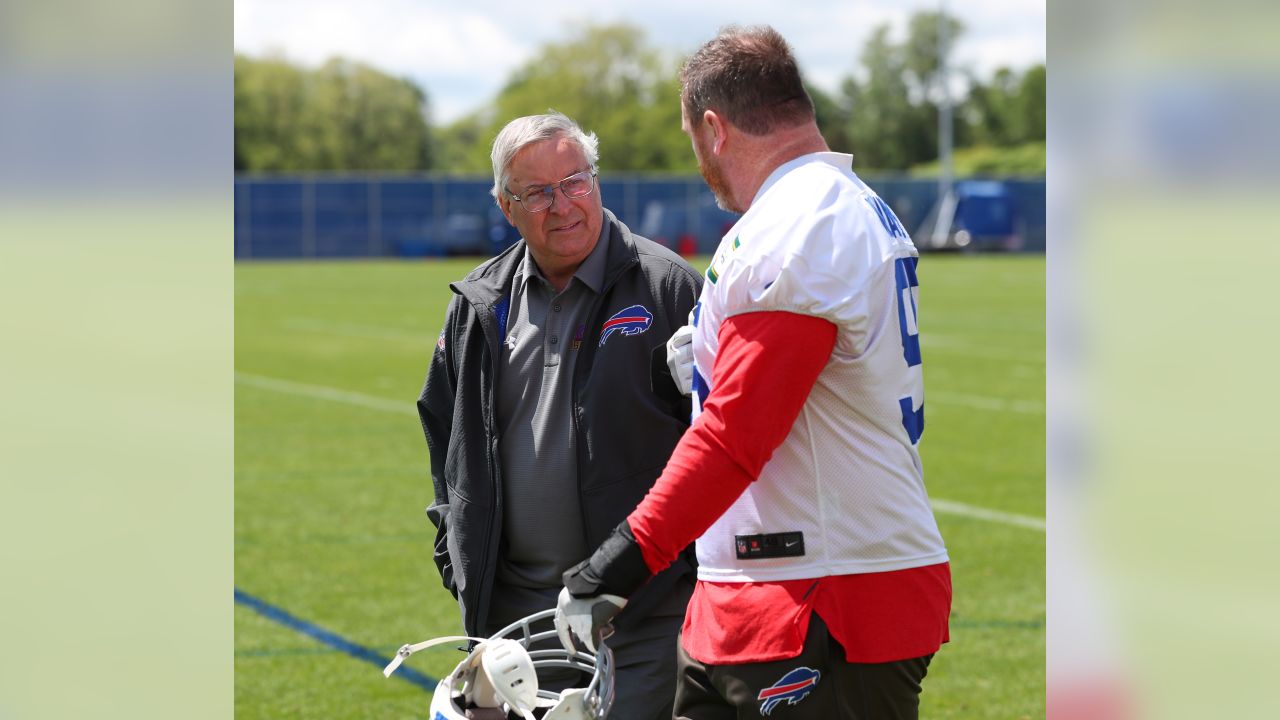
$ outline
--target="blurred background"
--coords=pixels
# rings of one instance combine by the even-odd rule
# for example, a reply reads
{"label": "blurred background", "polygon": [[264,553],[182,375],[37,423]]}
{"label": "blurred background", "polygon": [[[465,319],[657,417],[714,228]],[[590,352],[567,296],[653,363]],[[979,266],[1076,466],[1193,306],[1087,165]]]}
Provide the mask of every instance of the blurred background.
{"label": "blurred background", "polygon": [[518,239],[487,194],[492,176],[488,154],[493,136],[513,117],[558,109],[601,137],[601,185],[604,201],[630,228],[688,255],[710,253],[735,217],[718,209],[699,177],[687,138],[681,133],[677,70],[684,57],[726,23],[772,22],[797,49],[823,132],[833,150],[855,154],[855,166],[912,230],[928,226],[927,248],[1044,251],[1045,114],[1044,7],[1031,2],[999,2],[949,11],[935,3],[868,3],[844,7],[817,2],[791,3],[784,13],[763,3],[704,3],[696,10],[671,2],[530,11],[523,3],[496,3],[479,12],[432,2],[356,4],[239,0],[236,5],[235,112],[236,258],[489,255]]}
{"label": "blurred background", "polygon": [[[840,3],[767,12],[763,5],[702,3],[663,28],[645,26],[644,9],[494,6],[517,30],[497,36],[496,53],[477,55],[496,21],[408,25],[435,50],[430,67],[485,69],[452,82],[473,92],[445,110],[446,83],[426,81],[408,68],[336,45],[307,54],[277,40],[240,45],[249,11],[238,4],[123,0],[113,4],[19,0],[0,5],[0,284],[4,402],[0,404],[0,602],[7,652],[0,655],[0,718],[226,716],[233,714],[233,322],[238,181],[272,175],[298,183],[323,169],[239,165],[236,146],[236,62],[280,62],[312,73],[336,56],[410,82],[423,93],[423,126],[437,133],[485,107],[540,49],[583,37],[584,28],[561,27],[574,14],[596,26],[638,23],[648,44],[675,55],[688,52],[725,20],[770,21],[792,39],[815,86],[838,100],[844,74],[867,81],[859,57],[873,28],[889,20],[893,43],[907,37],[907,17],[932,5]],[[1097,2],[1038,4],[1054,74],[1047,90],[1047,548],[1049,717],[1165,717],[1273,717],[1280,711],[1275,672],[1280,592],[1269,550],[1277,545],[1272,356],[1274,209],[1277,188],[1277,8],[1271,3]],[[1022,3],[976,2],[942,9],[962,22],[954,68],[970,65],[985,86],[1002,65],[1021,78],[1045,53],[997,56],[986,64],[960,50],[984,31],[974,12],[1001,28]],[[371,34],[317,31],[326,5],[247,25],[291,28],[317,39]],[[396,172],[483,174],[424,164],[396,167]],[[852,145],[861,169],[872,170],[871,148]],[[956,168],[962,177],[962,120],[956,115]],[[904,162],[874,169],[898,176],[915,166]],[[839,59],[824,74],[813,51]],[[475,8],[435,9],[445,19]],[[991,47],[1018,46],[1000,32]],[[819,38],[798,40],[802,24]],[[624,171],[606,152],[607,171]]]}
{"label": "blurred background", "polygon": [[493,3],[480,10],[434,2],[345,3],[237,0],[234,61],[235,451],[235,712],[243,718],[420,716],[427,692],[459,659],[446,650],[413,658],[413,675],[386,683],[366,669],[407,641],[459,632],[457,609],[427,562],[432,534],[420,511],[430,500],[424,444],[411,412],[454,279],[519,239],[492,199],[491,140],[510,119],[555,108],[600,137],[600,191],[605,205],[634,230],[686,256],[700,270],[737,216],[717,209],[680,127],[678,69],[685,57],[726,23],[771,23],[795,48],[824,136],[834,151],[853,153],[856,172],[890,205],[923,250],[939,256],[921,271],[928,330],[930,438],[921,448],[940,525],[955,558],[956,595],[952,646],[933,664],[924,713],[937,718],[1033,718],[1045,713],[1044,308],[1046,229],[1046,92],[1044,6],[1021,1],[949,7],[938,2],[792,3],[655,3],[580,7]]}
{"label": "blurred background", "polygon": [[699,271],[737,217],[716,207],[681,128],[677,71],[685,56],[729,22],[773,24],[794,46],[831,149],[854,154],[854,166],[935,259],[923,263],[921,296],[926,307],[930,435],[921,448],[940,525],[955,558],[954,642],[932,667],[925,716],[941,718],[1033,718],[1045,713],[1044,308],[1046,230],[1044,7],[1020,1],[950,9],[936,3],[869,3],[847,7],[807,1],[787,5],[707,3],[694,10],[673,2],[581,8],[499,3],[477,10],[435,3],[239,2],[236,6],[234,80],[235,432],[235,713],[242,718],[420,716],[433,685],[460,659],[448,648],[414,657],[410,674],[386,682],[366,665],[384,664],[401,642],[460,632],[457,609],[428,562],[433,532],[420,511],[430,500],[425,447],[412,408],[450,295],[447,284],[519,239],[489,195],[491,140],[511,118],[557,108],[599,136],[602,201],[632,229],[686,256]]}

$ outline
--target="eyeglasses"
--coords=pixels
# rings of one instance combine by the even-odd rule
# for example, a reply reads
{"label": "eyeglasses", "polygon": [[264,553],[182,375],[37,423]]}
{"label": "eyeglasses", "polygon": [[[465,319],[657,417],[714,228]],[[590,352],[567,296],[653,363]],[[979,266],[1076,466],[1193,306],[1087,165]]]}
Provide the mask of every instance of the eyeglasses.
{"label": "eyeglasses", "polygon": [[586,170],[574,174],[557,183],[529,188],[519,195],[508,192],[511,198],[521,204],[527,213],[536,213],[544,211],[551,207],[554,202],[554,193],[557,187],[562,191],[566,198],[575,199],[590,195],[594,189],[595,185],[594,179],[597,174],[595,170]]}

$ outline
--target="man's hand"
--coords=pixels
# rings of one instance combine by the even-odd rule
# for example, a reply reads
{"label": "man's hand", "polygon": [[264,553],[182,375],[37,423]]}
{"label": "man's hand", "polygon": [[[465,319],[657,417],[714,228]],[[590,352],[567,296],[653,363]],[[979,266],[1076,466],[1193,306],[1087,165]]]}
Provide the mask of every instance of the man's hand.
{"label": "man's hand", "polygon": [[583,598],[574,598],[567,588],[563,588],[559,596],[555,617],[555,625],[560,641],[567,650],[579,652],[583,649],[592,654],[596,653],[601,641],[614,632],[610,621],[620,612],[627,602],[624,598],[615,595],[605,594]]}
{"label": "man's hand", "polygon": [[667,364],[677,388],[685,395],[690,395],[692,391],[693,359],[692,339],[693,331],[692,325],[685,325],[678,329],[666,343]]}
{"label": "man's hand", "polygon": [[623,520],[591,556],[563,573],[564,588],[559,595],[555,617],[555,627],[562,643],[567,650],[577,651],[582,647],[595,654],[602,639],[612,632],[610,622],[625,606],[630,595],[649,579],[651,573],[646,565],[640,548],[626,520]]}

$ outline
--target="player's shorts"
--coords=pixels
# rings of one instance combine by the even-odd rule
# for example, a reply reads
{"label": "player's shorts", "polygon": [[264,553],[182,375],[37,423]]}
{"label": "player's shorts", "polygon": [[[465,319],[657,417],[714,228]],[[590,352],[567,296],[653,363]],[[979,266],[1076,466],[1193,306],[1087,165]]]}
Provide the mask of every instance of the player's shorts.
{"label": "player's shorts", "polygon": [[846,662],[844,649],[829,633],[825,624],[815,612],[811,617],[803,649],[799,656],[783,660],[735,665],[705,665],[692,658],[678,645],[675,715],[676,720],[737,720],[772,716],[775,710],[787,709],[774,716],[797,720],[914,720],[918,719],[921,684],[933,655],[885,663],[864,664]]}

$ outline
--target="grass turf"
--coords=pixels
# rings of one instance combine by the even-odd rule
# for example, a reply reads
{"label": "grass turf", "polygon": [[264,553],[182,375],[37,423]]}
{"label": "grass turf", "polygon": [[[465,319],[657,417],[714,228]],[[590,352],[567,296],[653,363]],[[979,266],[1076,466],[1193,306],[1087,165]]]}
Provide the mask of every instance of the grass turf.
{"label": "grass turf", "polygon": [[[433,530],[423,511],[431,500],[427,449],[413,408],[450,294],[446,283],[464,276],[476,260],[241,263],[236,268],[236,399],[235,566],[237,590],[388,660],[400,644],[460,632],[456,605],[441,587],[431,560]],[[921,715],[927,718],[1031,718],[1044,716],[1044,530],[978,517],[966,507],[1040,519],[1044,518],[1044,257],[1040,256],[924,256],[919,271],[927,423],[921,446],[930,495],[949,504],[937,516],[951,556],[955,592],[951,642],[935,657],[924,685]],[[425,718],[430,693],[400,678],[383,679],[378,667],[237,603],[235,611],[235,710],[238,718]],[[408,666],[436,679],[449,671],[462,655],[446,646],[415,655]]]}

